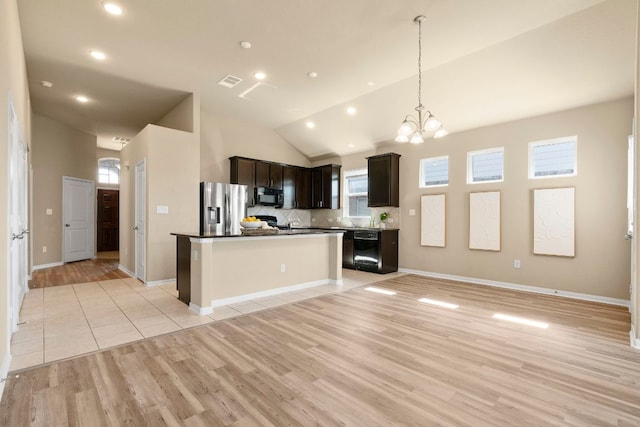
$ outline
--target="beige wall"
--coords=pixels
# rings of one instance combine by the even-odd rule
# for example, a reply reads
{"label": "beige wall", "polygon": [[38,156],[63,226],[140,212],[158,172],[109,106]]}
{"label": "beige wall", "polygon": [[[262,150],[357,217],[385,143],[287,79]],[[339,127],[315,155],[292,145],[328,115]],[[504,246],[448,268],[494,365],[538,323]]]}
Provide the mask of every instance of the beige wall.
{"label": "beige wall", "polygon": [[[26,145],[31,148],[31,109],[23,48],[16,0],[0,0],[0,133],[4,147],[0,151],[0,163],[5,173],[0,173],[0,223],[7,224],[7,212],[8,186],[6,170],[8,151],[6,145],[8,129],[7,95],[11,94],[18,119]],[[3,272],[0,281],[0,332],[0,375],[6,375],[9,361],[9,345],[10,337],[8,333],[7,312],[8,288],[7,279],[7,244],[1,244],[0,249],[0,272]],[[0,241],[7,242],[9,238],[6,226],[1,226],[0,231]],[[0,390],[4,387],[0,384]]]}
{"label": "beige wall", "polygon": [[[400,209],[389,210],[400,217],[400,267],[413,270],[518,284],[627,300],[629,296],[630,270],[630,243],[623,239],[626,228],[626,181],[627,141],[633,115],[633,98],[624,99],[453,134],[442,140],[429,140],[421,145],[390,143],[378,146],[376,153],[397,152],[400,156]],[[562,187],[576,186],[576,258],[568,258],[533,255],[531,248],[531,190],[535,188]],[[470,192],[500,190],[502,197],[502,250],[498,253],[468,250],[468,200]],[[528,180],[528,142],[578,135],[578,177]],[[447,193],[447,248],[432,248],[420,246],[420,195]],[[494,147],[505,147],[505,182],[496,184],[466,184],[466,152]],[[449,186],[432,189],[418,189],[420,159],[449,154]],[[327,158],[313,162],[314,166],[329,163],[343,164],[343,171],[367,167],[366,157],[375,153],[367,152],[344,157]],[[312,225],[327,225],[326,221],[340,222],[341,211],[312,211]],[[513,269],[514,259],[521,259],[521,269]],[[415,209],[415,217],[408,214],[410,209]]]}
{"label": "beige wall", "polygon": [[[121,163],[129,162],[129,170],[123,170],[121,179],[120,228],[120,262],[128,271],[135,272],[135,237],[133,229],[135,222],[135,168],[137,162],[146,159],[146,201],[147,207],[146,222],[146,282],[162,281],[175,278],[176,256],[175,252],[176,246],[175,238],[170,232],[191,231],[198,229],[198,191],[199,169],[192,166],[198,164],[199,142],[194,134],[152,125],[148,125],[121,151]],[[157,214],[157,206],[168,206],[168,214]]]}
{"label": "beige wall", "polygon": [[[397,144],[390,147],[401,156],[401,201],[400,264],[403,268],[555,289],[621,299],[629,299],[630,267],[630,244],[622,238],[626,229],[626,180],[627,140],[631,130],[633,103],[631,98],[453,134],[442,140],[430,140],[421,145]],[[533,255],[531,247],[531,190],[535,188],[562,187],[571,186],[576,187],[576,257],[572,258]],[[469,191],[500,190],[502,199],[502,249],[500,253],[468,250],[468,205]],[[529,180],[527,174],[529,142],[572,135],[578,136],[578,175],[574,177],[536,180]],[[422,247],[419,242],[421,194],[447,193],[446,249]],[[466,152],[493,147],[504,147],[505,182],[496,184],[466,184]],[[449,154],[449,186],[429,190],[418,188],[419,159]],[[521,259],[521,269],[513,268],[514,259]],[[416,216],[408,216],[408,209],[416,209]],[[382,147],[381,152],[390,151]]]}
{"label": "beige wall", "polygon": [[[89,180],[97,182],[96,136],[75,130],[51,119],[34,114],[33,123],[33,147],[32,154],[33,176],[33,265],[38,266],[62,261],[62,177],[66,176]],[[52,215],[46,215],[46,209],[52,209]],[[42,252],[43,245],[47,247],[47,253]]]}
{"label": "beige wall", "polygon": [[156,123],[159,126],[165,127],[192,133],[197,133],[199,126],[199,108],[200,106],[198,94],[191,94],[178,104],[168,113]]}
{"label": "beige wall", "polygon": [[257,126],[246,121],[225,117],[202,111],[201,116],[201,141],[200,180],[229,183],[230,174],[229,157],[240,156],[301,166],[310,166],[308,159],[273,130]]}

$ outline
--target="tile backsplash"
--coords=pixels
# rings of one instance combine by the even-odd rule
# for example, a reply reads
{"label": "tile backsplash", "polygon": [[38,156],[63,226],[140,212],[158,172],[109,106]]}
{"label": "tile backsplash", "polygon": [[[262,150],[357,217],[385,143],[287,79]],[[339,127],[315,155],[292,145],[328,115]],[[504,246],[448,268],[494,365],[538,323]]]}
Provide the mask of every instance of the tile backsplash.
{"label": "tile backsplash", "polygon": [[387,211],[388,215],[385,226],[387,228],[399,228],[400,208],[396,207],[383,207],[381,208],[371,208],[371,217],[365,218],[349,218],[343,217],[343,209],[337,209],[333,210],[327,209],[319,209],[311,211],[311,226],[366,227],[380,227],[380,214]]}
{"label": "tile backsplash", "polygon": [[278,209],[266,206],[257,206],[253,207],[249,207],[247,211],[248,215],[269,215],[277,217],[277,223],[281,225],[286,225],[290,224],[294,226],[298,226],[302,227],[311,225],[311,216],[309,210],[287,209]]}
{"label": "tile backsplash", "polygon": [[271,215],[276,217],[278,224],[285,225],[289,224],[300,227],[308,226],[321,227],[368,227],[372,226],[371,222],[374,218],[374,227],[380,227],[380,213],[387,212],[389,216],[386,221],[385,228],[400,228],[400,208],[396,207],[371,208],[372,218],[344,218],[342,209],[325,209],[303,210],[276,209],[272,207],[262,206],[248,207],[248,215]]}

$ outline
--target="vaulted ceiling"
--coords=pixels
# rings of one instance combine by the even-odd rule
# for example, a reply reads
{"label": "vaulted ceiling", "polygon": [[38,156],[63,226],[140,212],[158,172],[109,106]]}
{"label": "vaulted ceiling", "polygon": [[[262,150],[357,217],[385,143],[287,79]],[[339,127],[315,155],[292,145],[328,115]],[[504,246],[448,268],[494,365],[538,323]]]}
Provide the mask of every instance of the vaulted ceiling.
{"label": "vaulted ceiling", "polygon": [[[112,137],[132,137],[147,123],[155,121],[190,92],[199,93],[204,111],[244,119],[274,130],[310,158],[369,150],[377,143],[393,139],[401,120],[417,106],[417,73],[418,29],[412,18],[420,14],[428,16],[423,28],[423,103],[453,132],[628,96],[634,91],[636,0],[407,0],[399,1],[379,0],[188,0],[119,0],[125,11],[120,17],[106,14],[99,0],[27,0],[18,3],[34,111],[98,136],[99,145],[107,146]],[[233,89],[216,83],[229,73],[242,79]],[[95,49],[107,54],[105,61],[95,61],[88,53]],[[82,92],[90,101],[79,105],[72,97]],[[261,83],[253,77],[257,70],[267,74]],[[240,48],[240,41],[251,41],[251,49]],[[55,84],[50,89],[40,85],[43,79]],[[357,109],[354,115],[346,114],[348,106]],[[306,120],[316,123],[312,130],[305,126]]]}

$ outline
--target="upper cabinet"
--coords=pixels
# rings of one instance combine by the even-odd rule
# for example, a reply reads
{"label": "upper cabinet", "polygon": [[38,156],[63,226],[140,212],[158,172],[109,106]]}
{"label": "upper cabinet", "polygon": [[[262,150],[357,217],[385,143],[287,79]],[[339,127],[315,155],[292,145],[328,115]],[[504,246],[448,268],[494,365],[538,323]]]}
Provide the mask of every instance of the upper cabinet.
{"label": "upper cabinet", "polygon": [[248,206],[255,206],[255,193],[254,189],[256,185],[255,183],[256,173],[256,161],[252,159],[248,159],[240,157],[233,157],[229,159],[231,163],[230,168],[230,184],[240,184],[248,186]]}
{"label": "upper cabinet", "polygon": [[331,164],[317,167],[312,169],[312,194],[313,208],[330,209],[340,209],[340,171],[342,166]]}
{"label": "upper cabinet", "polygon": [[287,209],[340,209],[340,165],[326,165],[313,168],[308,168],[234,156],[230,158],[231,165],[230,170],[230,183],[247,185],[249,192],[249,201],[248,206],[255,206],[255,187],[261,187],[277,188],[283,190],[284,201],[282,208]]}
{"label": "upper cabinet", "polygon": [[282,177],[283,191],[284,199],[282,209],[292,209],[296,208],[296,200],[297,190],[296,186],[297,168],[293,166],[287,166],[282,167],[283,172]]}
{"label": "upper cabinet", "polygon": [[309,209],[313,208],[311,192],[312,192],[311,185],[311,170],[303,167],[296,167],[295,199],[294,207],[297,209]]}
{"label": "upper cabinet", "polygon": [[399,161],[400,155],[395,153],[384,154],[368,157],[368,207],[399,206]]}
{"label": "upper cabinet", "polygon": [[274,163],[265,162],[257,160],[255,169],[255,185],[258,187],[263,187],[283,189],[283,165]]}

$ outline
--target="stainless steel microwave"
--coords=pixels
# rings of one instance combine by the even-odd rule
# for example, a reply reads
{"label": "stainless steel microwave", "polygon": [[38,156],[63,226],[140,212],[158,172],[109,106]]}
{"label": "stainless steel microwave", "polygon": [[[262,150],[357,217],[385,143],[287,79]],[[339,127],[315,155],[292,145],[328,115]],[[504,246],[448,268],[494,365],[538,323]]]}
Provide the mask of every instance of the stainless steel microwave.
{"label": "stainless steel microwave", "polygon": [[281,208],[283,206],[284,198],[283,190],[282,189],[262,187],[255,187],[255,201],[257,205],[270,206],[277,208]]}

